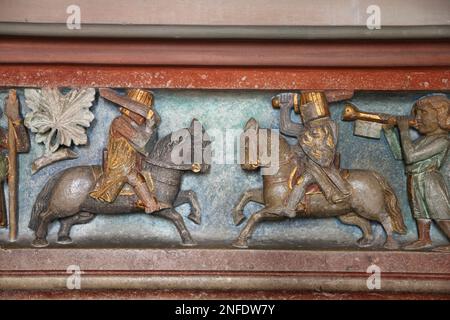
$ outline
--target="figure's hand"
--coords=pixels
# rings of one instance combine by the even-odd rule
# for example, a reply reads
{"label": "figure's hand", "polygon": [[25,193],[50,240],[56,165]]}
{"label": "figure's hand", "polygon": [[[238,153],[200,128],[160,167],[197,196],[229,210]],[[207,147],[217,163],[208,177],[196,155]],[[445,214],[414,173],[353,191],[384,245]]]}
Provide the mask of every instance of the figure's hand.
{"label": "figure's hand", "polygon": [[8,119],[14,122],[21,120],[20,114],[19,111],[19,104],[16,92],[15,90],[10,90],[9,93],[8,97],[6,101],[5,110],[5,114]]}
{"label": "figure's hand", "polygon": [[294,97],[295,93],[282,93],[277,95],[272,98],[272,106],[275,108],[279,108],[283,105],[285,105],[292,106],[294,102]]}
{"label": "figure's hand", "polygon": [[397,117],[397,125],[400,131],[408,131],[409,129],[409,117],[404,116],[401,116]]}

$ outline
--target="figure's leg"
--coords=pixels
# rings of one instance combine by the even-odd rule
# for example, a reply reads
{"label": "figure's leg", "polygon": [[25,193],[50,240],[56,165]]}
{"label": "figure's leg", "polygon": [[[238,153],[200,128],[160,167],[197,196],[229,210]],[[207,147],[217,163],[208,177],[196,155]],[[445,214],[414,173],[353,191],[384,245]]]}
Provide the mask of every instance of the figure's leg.
{"label": "figure's leg", "polygon": [[73,225],[80,224],[84,224],[88,223],[93,220],[96,216],[92,213],[86,212],[81,212],[73,216],[65,218],[60,220],[60,228],[58,234],[57,242],[63,244],[67,244],[72,242],[72,240],[70,236],[70,232]]}
{"label": "figure's leg", "polygon": [[416,250],[428,248],[432,246],[432,243],[430,235],[431,223],[431,219],[416,219],[417,226],[418,232],[418,240],[415,241],[409,244],[404,247],[405,250]]}
{"label": "figure's leg", "polygon": [[40,215],[38,223],[38,226],[35,233],[35,238],[32,243],[32,246],[37,247],[44,247],[48,246],[48,242],[46,239],[47,234],[48,230],[48,225],[56,218],[56,214],[52,211],[45,211]]}
{"label": "figure's leg", "polygon": [[176,210],[172,208],[168,208],[154,213],[156,214],[154,215],[160,216],[172,221],[175,225],[179,233],[182,240],[182,244],[187,246],[191,246],[196,244],[192,238],[189,231],[187,229],[184,222],[183,218]]}
{"label": "figure's leg", "polygon": [[[296,216],[296,210],[297,206],[302,199],[306,191],[306,187],[316,180],[314,178],[312,175],[305,171],[299,178],[295,186],[294,186],[287,199],[285,208],[284,208],[278,213],[286,217],[293,218]],[[277,213],[276,211],[272,213]]]}
{"label": "figure's leg", "polygon": [[257,203],[264,204],[263,192],[263,188],[257,188],[253,189],[250,189],[244,192],[241,197],[238,203],[233,210],[233,220],[235,224],[235,225],[239,225],[245,218],[243,214],[244,207],[245,207],[248,202],[252,201]]}
{"label": "figure's leg", "polygon": [[201,224],[201,210],[199,202],[196,193],[192,190],[183,190],[178,193],[176,200],[174,202],[173,207],[176,207],[186,203],[189,203],[191,206],[191,210],[188,216],[188,218],[192,221],[197,224]]}
{"label": "figure's leg", "polygon": [[350,184],[345,180],[342,177],[339,170],[333,166],[331,166],[326,169],[329,175],[329,177],[337,188],[337,192],[333,192],[331,199],[334,203],[338,203],[342,202],[346,199],[351,195],[351,191],[352,189]]}
{"label": "figure's leg", "polygon": [[361,238],[357,240],[359,246],[364,247],[370,246],[372,243],[374,239],[371,226],[370,221],[357,215],[357,214],[352,212],[342,216],[338,217],[340,221],[344,223],[345,224],[351,225],[355,225],[360,228],[363,234]]}
{"label": "figure's leg", "polygon": [[394,232],[392,226],[391,219],[388,214],[387,212],[382,212],[380,215],[380,222],[382,225],[386,233],[386,240],[384,244],[384,248],[391,250],[399,249],[399,243],[393,238],[393,234]]}
{"label": "figure's leg", "polygon": [[159,204],[154,196],[150,191],[147,185],[145,178],[136,170],[132,170],[127,177],[127,181],[133,188],[135,192],[139,199],[143,202],[145,209],[145,213],[151,213],[161,209]]}
{"label": "figure's leg", "polygon": [[264,220],[281,220],[285,219],[285,217],[268,212],[265,208],[251,215],[247,223],[240,233],[238,237],[233,243],[233,247],[244,248],[248,247],[247,241],[251,236],[253,232],[256,225],[260,222]]}
{"label": "figure's leg", "polygon": [[[450,240],[450,220],[436,220],[436,222],[441,230],[442,230],[449,240]],[[433,249],[433,251],[442,252],[449,252],[450,254],[450,245],[446,245],[444,246],[440,246]]]}

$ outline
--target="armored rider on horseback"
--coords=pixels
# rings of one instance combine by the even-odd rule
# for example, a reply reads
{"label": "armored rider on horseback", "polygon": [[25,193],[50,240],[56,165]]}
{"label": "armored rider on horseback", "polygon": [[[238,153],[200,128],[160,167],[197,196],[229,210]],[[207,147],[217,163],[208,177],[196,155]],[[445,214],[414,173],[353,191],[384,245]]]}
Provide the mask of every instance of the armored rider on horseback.
{"label": "armored rider on horseback", "polygon": [[[308,186],[314,183],[318,184],[324,194],[325,198],[331,203],[339,203],[345,201],[351,194],[352,189],[349,183],[341,177],[338,167],[337,169],[334,164],[338,137],[338,129],[337,125],[330,117],[327,98],[324,92],[302,92],[301,94],[289,93],[283,93],[273,98],[272,103],[274,107],[280,108],[280,131],[284,134],[290,136],[294,136],[298,138],[298,143],[306,157],[302,162],[305,167],[301,174],[296,180],[287,200],[285,207],[280,209],[280,213],[288,217],[295,217],[296,213],[296,208],[303,197]],[[302,123],[293,122],[291,119],[291,107],[301,116]]]}
{"label": "armored rider on horseback", "polygon": [[113,120],[110,128],[108,145],[104,162],[104,171],[95,188],[89,195],[95,199],[112,203],[117,197],[126,183],[131,186],[145,208],[145,213],[151,213],[170,206],[163,203],[159,203],[149,187],[151,177],[146,179],[141,172],[141,162],[152,150],[157,140],[157,128],[160,122],[160,117],[152,107],[153,103],[153,94],[143,89],[128,89],[126,96],[117,95],[112,89],[100,89],[100,95],[105,98],[120,105],[121,115]]}

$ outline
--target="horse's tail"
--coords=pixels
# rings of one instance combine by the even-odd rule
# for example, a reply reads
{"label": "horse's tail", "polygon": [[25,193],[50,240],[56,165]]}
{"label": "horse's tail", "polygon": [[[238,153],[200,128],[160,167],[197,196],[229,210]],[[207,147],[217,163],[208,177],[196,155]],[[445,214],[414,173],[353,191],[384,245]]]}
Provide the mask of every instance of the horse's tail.
{"label": "horse's tail", "polygon": [[32,230],[36,231],[38,224],[38,219],[41,213],[47,211],[51,194],[51,193],[55,184],[58,180],[62,174],[62,171],[49,179],[43,188],[38,195],[34,204],[31,215],[30,221],[28,227]]}
{"label": "horse's tail", "polygon": [[399,204],[397,197],[393,189],[390,185],[385,178],[376,172],[371,172],[375,177],[383,189],[386,208],[388,214],[391,219],[392,226],[394,231],[400,234],[406,234],[407,229],[403,219],[403,216]]}

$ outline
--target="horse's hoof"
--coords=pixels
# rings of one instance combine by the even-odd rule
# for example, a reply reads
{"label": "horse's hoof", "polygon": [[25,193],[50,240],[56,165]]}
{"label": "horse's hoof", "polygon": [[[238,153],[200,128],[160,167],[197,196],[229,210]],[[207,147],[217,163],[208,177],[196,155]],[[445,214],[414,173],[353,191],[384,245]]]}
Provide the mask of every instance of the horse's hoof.
{"label": "horse's hoof", "polygon": [[198,215],[191,213],[188,215],[188,219],[189,219],[195,223],[195,224],[200,225],[201,223],[201,217]]}
{"label": "horse's hoof", "polygon": [[432,251],[435,252],[450,253],[450,246],[448,245],[446,246],[441,246],[433,248]]}
{"label": "horse's hoof", "polygon": [[180,244],[182,244],[182,246],[190,247],[195,246],[198,244],[194,241],[192,240],[186,240],[188,241],[184,241]]}
{"label": "horse's hoof", "polygon": [[394,240],[387,240],[384,245],[384,248],[388,250],[396,250],[400,248],[400,245]]}
{"label": "horse's hoof", "polygon": [[372,245],[373,241],[373,239],[363,237],[357,240],[357,242],[358,246],[361,247],[370,247]]}
{"label": "horse's hoof", "polygon": [[44,239],[39,239],[37,238],[31,243],[33,247],[41,248],[43,247],[47,247],[49,245],[48,241]]}
{"label": "horse's hoof", "polygon": [[426,241],[418,240],[403,247],[404,250],[420,250],[427,249],[432,247],[432,242],[430,241]]}
{"label": "horse's hoof", "polygon": [[57,243],[62,244],[68,244],[72,243],[72,240],[70,236],[60,236],[59,238],[58,236]]}
{"label": "horse's hoof", "polygon": [[232,243],[232,246],[237,248],[244,249],[248,248],[248,245],[246,241],[240,240],[236,240],[236,241]]}

